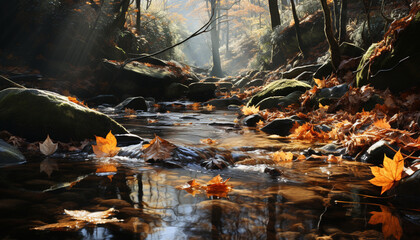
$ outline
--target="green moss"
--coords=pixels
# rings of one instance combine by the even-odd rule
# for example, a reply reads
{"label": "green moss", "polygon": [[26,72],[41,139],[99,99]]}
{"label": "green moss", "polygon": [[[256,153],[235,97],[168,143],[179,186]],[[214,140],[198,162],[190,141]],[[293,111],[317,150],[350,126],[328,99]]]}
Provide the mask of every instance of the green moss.
{"label": "green moss", "polygon": [[49,134],[53,139],[64,141],[89,139],[94,138],[95,135],[100,136],[105,136],[111,129],[113,133],[127,133],[127,130],[116,122],[100,112],[87,108],[71,102],[65,97],[55,93],[36,89],[27,89],[9,88],[4,90],[0,91],[0,125],[2,130],[6,130],[16,135],[27,138],[29,140],[43,140]]}
{"label": "green moss", "polygon": [[300,91],[304,92],[312,87],[308,84],[297,80],[286,79],[282,79],[273,82],[266,86],[259,92],[251,98],[247,105],[248,106],[256,105],[261,101],[266,98],[276,96],[285,96],[291,93],[296,91]]}

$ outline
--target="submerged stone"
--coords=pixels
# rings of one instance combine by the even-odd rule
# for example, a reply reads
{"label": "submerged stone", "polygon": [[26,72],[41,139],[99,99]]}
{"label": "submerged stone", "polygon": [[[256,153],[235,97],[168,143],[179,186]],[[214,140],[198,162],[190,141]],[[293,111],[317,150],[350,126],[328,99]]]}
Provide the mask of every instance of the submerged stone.
{"label": "submerged stone", "polygon": [[256,105],[260,107],[260,110],[267,109],[283,108],[295,103],[299,103],[299,100],[300,96],[304,93],[301,91],[296,91],[291,93],[286,96],[275,96],[266,98],[261,101]]}
{"label": "submerged stone", "polygon": [[34,89],[27,89],[10,88],[0,91],[0,130],[6,130],[15,135],[26,138],[31,141],[44,140],[48,134],[52,139],[62,141],[91,139],[95,136],[106,136],[110,129],[113,134],[120,133],[129,133],[126,129],[115,121],[104,114],[92,109],[79,105],[68,100],[68,98],[59,94],[49,91]]}
{"label": "submerged stone", "polygon": [[135,110],[138,110],[147,111],[147,105],[145,99],[142,97],[131,97],[126,99],[115,107],[116,110],[123,110],[127,108]]}
{"label": "submerged stone", "polygon": [[271,122],[262,128],[260,129],[264,132],[270,134],[275,134],[281,136],[287,136],[291,134],[290,130],[293,126],[295,122],[302,123],[304,122],[301,120],[296,120],[289,118],[284,118],[282,119],[277,119]]}

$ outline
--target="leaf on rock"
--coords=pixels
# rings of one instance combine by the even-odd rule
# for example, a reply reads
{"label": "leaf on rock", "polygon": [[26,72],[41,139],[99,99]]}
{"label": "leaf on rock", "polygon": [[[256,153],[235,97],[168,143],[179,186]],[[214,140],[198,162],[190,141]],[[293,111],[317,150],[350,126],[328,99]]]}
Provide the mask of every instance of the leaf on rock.
{"label": "leaf on rock", "polygon": [[378,224],[382,224],[382,231],[385,239],[386,239],[391,236],[394,236],[394,238],[399,240],[402,237],[403,231],[399,221],[399,218],[393,214],[392,213],[388,207],[382,205],[380,206],[382,211],[383,212],[377,212],[375,211],[369,212],[374,215],[372,215],[368,223],[374,225]]}
{"label": "leaf on rock", "polygon": [[175,145],[163,139],[156,135],[154,139],[148,144],[143,145],[143,157],[145,161],[152,159],[155,160],[163,160],[171,157],[172,153],[172,152],[176,147]]}
{"label": "leaf on rock", "polygon": [[47,156],[52,154],[57,150],[58,146],[58,144],[57,143],[53,143],[48,134],[46,139],[43,143],[39,143],[39,145],[41,153]]}
{"label": "leaf on rock", "polygon": [[82,101],[83,102],[78,101],[76,97],[74,97],[68,96],[68,100],[81,106],[88,108],[88,106]]}
{"label": "leaf on rock", "polygon": [[205,188],[207,196],[207,197],[211,196],[222,197],[227,197],[228,191],[229,193],[232,189],[232,187],[233,186],[225,184],[231,179],[229,178],[224,181],[223,180],[220,176],[221,175],[217,175],[207,183],[207,185]]}
{"label": "leaf on rock", "polygon": [[368,181],[375,185],[382,187],[381,194],[390,189],[395,183],[401,179],[402,172],[404,168],[404,159],[399,150],[392,159],[388,158],[385,154],[383,162],[384,167],[382,168],[375,166],[370,168],[372,173],[375,177]]}
{"label": "leaf on rock", "polygon": [[272,160],[277,163],[284,162],[291,162],[293,158],[293,154],[290,152],[277,151],[272,154]]}
{"label": "leaf on rock", "polygon": [[259,107],[255,107],[253,104],[253,106],[247,107],[248,106],[243,106],[241,110],[244,116],[245,115],[250,115],[257,114],[259,112],[259,108],[261,107],[257,106]]}
{"label": "leaf on rock", "polygon": [[117,145],[117,141],[114,135],[110,131],[107,135],[106,138],[95,136],[96,138],[97,145],[92,145],[93,150],[97,157],[112,157],[116,155],[119,151],[120,149]]}
{"label": "leaf on rock", "polygon": [[58,171],[58,165],[56,161],[52,159],[46,158],[40,164],[40,172],[44,172],[50,177],[53,171]]}

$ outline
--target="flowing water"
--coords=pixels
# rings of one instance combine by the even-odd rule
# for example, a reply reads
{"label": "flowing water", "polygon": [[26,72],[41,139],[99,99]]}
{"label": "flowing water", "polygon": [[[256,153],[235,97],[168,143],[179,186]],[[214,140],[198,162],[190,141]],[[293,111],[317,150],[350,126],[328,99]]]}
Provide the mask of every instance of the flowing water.
{"label": "flowing water", "polygon": [[[296,154],[305,149],[320,147],[326,143],[315,143],[299,142],[284,138],[272,138],[257,130],[237,127],[234,123],[236,111],[197,111],[185,110],[157,113],[139,113],[135,116],[111,115],[133,133],[147,139],[153,138],[155,134],[179,146],[206,148],[199,140],[209,138],[217,141],[213,148],[230,152],[236,156],[243,156],[250,163],[232,166],[222,170],[207,170],[199,165],[187,165],[183,168],[172,168],[145,163],[143,159],[118,156],[106,159],[98,159],[86,153],[57,153],[49,157],[31,156],[25,164],[0,168],[0,235],[2,239],[224,239],[314,239],[322,235],[326,239],[380,239],[386,237],[392,238],[413,239],[417,238],[419,217],[416,212],[392,207],[384,199],[368,197],[377,194],[378,189],[366,181],[371,178],[369,166],[351,161],[328,163],[318,158],[273,165],[267,164],[270,154],[277,150],[290,151]],[[233,188],[224,199],[199,192],[194,196],[176,187],[194,179],[203,185],[219,173],[223,179],[230,178],[229,183]],[[110,208],[118,210],[114,216],[122,221],[102,224],[94,224],[86,222],[75,222],[63,209],[72,210],[103,211]],[[36,230],[32,228],[54,223],[63,224],[58,229]],[[53,170],[50,176],[39,170],[42,164]],[[117,171],[99,171],[109,166],[114,167]]]}

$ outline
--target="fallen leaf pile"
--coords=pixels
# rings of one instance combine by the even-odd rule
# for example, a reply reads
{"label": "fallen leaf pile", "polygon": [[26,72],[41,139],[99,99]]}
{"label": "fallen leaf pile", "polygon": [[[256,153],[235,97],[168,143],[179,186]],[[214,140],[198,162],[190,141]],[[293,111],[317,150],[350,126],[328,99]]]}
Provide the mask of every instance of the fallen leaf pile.
{"label": "fallen leaf pile", "polygon": [[95,136],[97,145],[92,145],[93,150],[96,156],[99,157],[112,157],[116,155],[119,151],[120,149],[117,145],[117,141],[114,135],[110,131],[107,135],[106,138],[98,137],[100,136]]}
{"label": "fallen leaf pile", "polygon": [[231,179],[229,178],[223,181],[219,174],[209,181],[204,185],[199,184],[196,180],[192,180],[181,186],[176,187],[177,189],[186,191],[194,196],[200,193],[205,192],[207,197],[213,197],[226,198],[228,194],[232,189],[232,186],[226,183]]}

